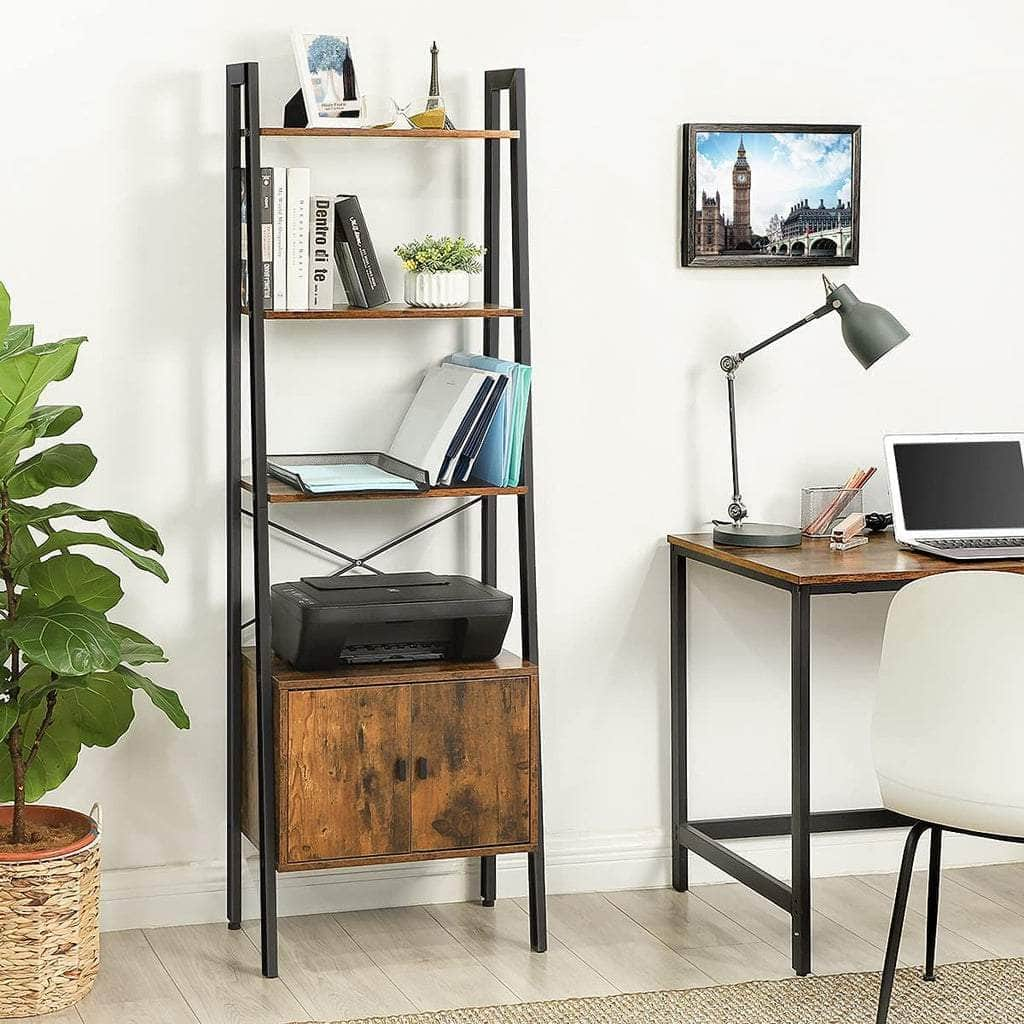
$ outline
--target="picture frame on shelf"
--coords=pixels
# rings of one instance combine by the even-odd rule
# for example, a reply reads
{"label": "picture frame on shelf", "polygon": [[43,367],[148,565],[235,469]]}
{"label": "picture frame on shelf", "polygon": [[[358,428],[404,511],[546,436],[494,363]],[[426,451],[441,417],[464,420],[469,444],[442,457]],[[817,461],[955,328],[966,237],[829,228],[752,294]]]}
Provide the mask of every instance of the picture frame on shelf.
{"label": "picture frame on shelf", "polygon": [[682,267],[833,267],[859,264],[861,125],[686,123],[682,130],[681,234],[680,249]]}
{"label": "picture frame on shelf", "polygon": [[287,105],[294,110],[290,120],[304,120],[305,124],[293,126],[324,128],[350,128],[358,126],[361,112],[361,103],[350,42],[345,34],[306,32],[294,30],[291,35],[293,51],[301,89]]}

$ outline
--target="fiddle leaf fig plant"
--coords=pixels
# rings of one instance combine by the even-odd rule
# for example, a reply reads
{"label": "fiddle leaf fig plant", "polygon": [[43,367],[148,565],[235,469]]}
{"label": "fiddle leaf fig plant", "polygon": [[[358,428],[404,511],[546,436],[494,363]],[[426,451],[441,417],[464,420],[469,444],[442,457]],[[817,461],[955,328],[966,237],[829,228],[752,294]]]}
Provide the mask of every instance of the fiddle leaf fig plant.
{"label": "fiddle leaf fig plant", "polygon": [[[10,842],[28,843],[24,808],[61,784],[76,766],[81,747],[109,747],[122,737],[134,720],[134,692],[141,691],[179,729],[188,729],[190,722],[177,694],[136,671],[138,666],[167,661],[160,647],[133,629],[108,617],[124,595],[118,574],[84,554],[81,549],[98,547],[117,552],[138,568],[168,582],[167,573],[157,558],[165,550],[156,529],[137,517],[121,511],[87,508],[64,501],[41,505],[25,503],[56,487],[73,488],[91,476],[97,460],[86,444],[58,443],[33,451],[39,441],[62,435],[82,418],[79,406],[38,404],[45,387],[72,374],[83,337],[36,345],[32,325],[10,325],[10,295],[0,282],[0,581],[4,587],[0,600],[0,738],[9,756],[0,758],[0,800],[14,804]],[[68,527],[75,519],[91,525],[83,531]]]}

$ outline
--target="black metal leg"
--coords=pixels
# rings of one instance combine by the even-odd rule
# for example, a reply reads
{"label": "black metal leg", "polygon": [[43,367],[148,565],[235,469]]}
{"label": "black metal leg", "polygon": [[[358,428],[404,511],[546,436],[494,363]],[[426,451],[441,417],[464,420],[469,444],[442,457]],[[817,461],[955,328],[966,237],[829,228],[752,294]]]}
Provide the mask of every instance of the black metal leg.
{"label": "black metal leg", "polygon": [[528,854],[528,873],[530,936],[531,948],[534,952],[543,953],[547,950],[546,895],[544,843],[544,828],[541,789],[539,786],[538,829],[538,842],[535,851]]}
{"label": "black metal leg", "polygon": [[485,907],[493,907],[496,899],[496,856],[487,856],[480,859],[480,892],[481,904]]}
{"label": "black metal leg", "polygon": [[941,854],[942,828],[936,825],[931,829],[927,905],[926,950],[926,959],[923,980],[928,981],[935,981],[935,963],[941,872]]}
{"label": "black metal leg", "polygon": [[687,622],[686,583],[686,558],[672,545],[670,551],[670,601],[671,723],[671,744],[672,860],[672,884],[676,891],[688,890],[688,851],[679,841],[680,829],[688,823],[687,798],[687,658],[686,644]]}
{"label": "black metal leg", "polygon": [[[258,762],[261,931],[262,970],[265,977],[276,977],[278,973],[277,932],[276,850],[277,833],[274,752],[274,727],[270,637],[271,631],[270,608],[269,540],[266,453],[266,395],[262,282],[258,273],[259,261],[250,258],[248,288],[249,308],[251,448],[253,485],[252,504],[255,606],[257,757]],[[245,123],[246,185],[249,202],[248,233],[248,251],[252,254],[261,252],[260,219],[254,215],[254,197],[260,194],[260,175],[258,65],[249,62],[246,66],[245,103]]]}
{"label": "black metal leg", "polygon": [[890,1004],[895,973],[911,882],[916,851],[921,835],[930,827],[925,823],[917,823],[911,828],[906,841],[894,901],[893,912],[880,988],[876,1024],[886,1024]]}
{"label": "black metal leg", "polygon": [[811,972],[810,784],[810,593],[807,588],[799,587],[792,591],[791,682],[792,708],[791,712],[792,860],[792,965],[796,975],[805,976]]}
{"label": "black metal leg", "polygon": [[226,634],[227,802],[226,870],[227,880],[226,913],[229,929],[241,928],[241,773],[242,769],[241,640],[241,497],[240,481],[241,435],[241,332],[240,328],[241,276],[241,218],[240,214],[241,172],[240,146],[242,70],[237,66],[227,68],[226,99],[226,211],[227,229],[226,272],[226,436],[226,488],[227,600]]}

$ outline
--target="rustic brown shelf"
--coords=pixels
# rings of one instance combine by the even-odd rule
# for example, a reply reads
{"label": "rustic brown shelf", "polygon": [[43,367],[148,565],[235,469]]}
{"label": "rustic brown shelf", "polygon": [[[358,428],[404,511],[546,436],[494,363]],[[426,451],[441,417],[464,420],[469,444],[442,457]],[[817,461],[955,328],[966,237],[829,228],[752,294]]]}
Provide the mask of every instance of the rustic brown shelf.
{"label": "rustic brown shelf", "polygon": [[521,136],[519,130],[463,129],[450,130],[442,129],[347,128],[300,128],[266,127],[259,130],[262,137],[319,138],[337,137],[448,139],[517,139]]}
{"label": "rustic brown shelf", "polygon": [[[460,307],[442,308],[430,308],[410,307],[403,303],[389,303],[369,309],[340,304],[329,310],[278,311],[264,310],[264,319],[285,320],[385,319],[440,319],[465,318],[522,317],[523,309],[490,303],[475,302]],[[248,309],[243,309],[243,313],[248,315]]]}
{"label": "rustic brown shelf", "polygon": [[[268,502],[273,503],[314,502],[440,498],[460,498],[469,497],[524,494],[528,491],[525,486],[507,487],[496,487],[483,482],[470,481],[463,485],[433,487],[427,490],[411,491],[370,491],[308,495],[275,478],[268,478]],[[246,475],[241,481],[242,490],[252,492],[252,478]]]}

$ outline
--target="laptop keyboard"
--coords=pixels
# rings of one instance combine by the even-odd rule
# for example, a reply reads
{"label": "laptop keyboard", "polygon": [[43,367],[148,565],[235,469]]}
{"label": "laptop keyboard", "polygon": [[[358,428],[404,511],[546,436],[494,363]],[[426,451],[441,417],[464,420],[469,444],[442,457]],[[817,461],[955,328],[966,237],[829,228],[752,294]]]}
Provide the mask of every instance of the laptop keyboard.
{"label": "laptop keyboard", "polygon": [[1019,548],[1024,549],[1024,537],[1011,537],[957,538],[933,539],[919,539],[918,543],[942,550],[1001,548]]}

